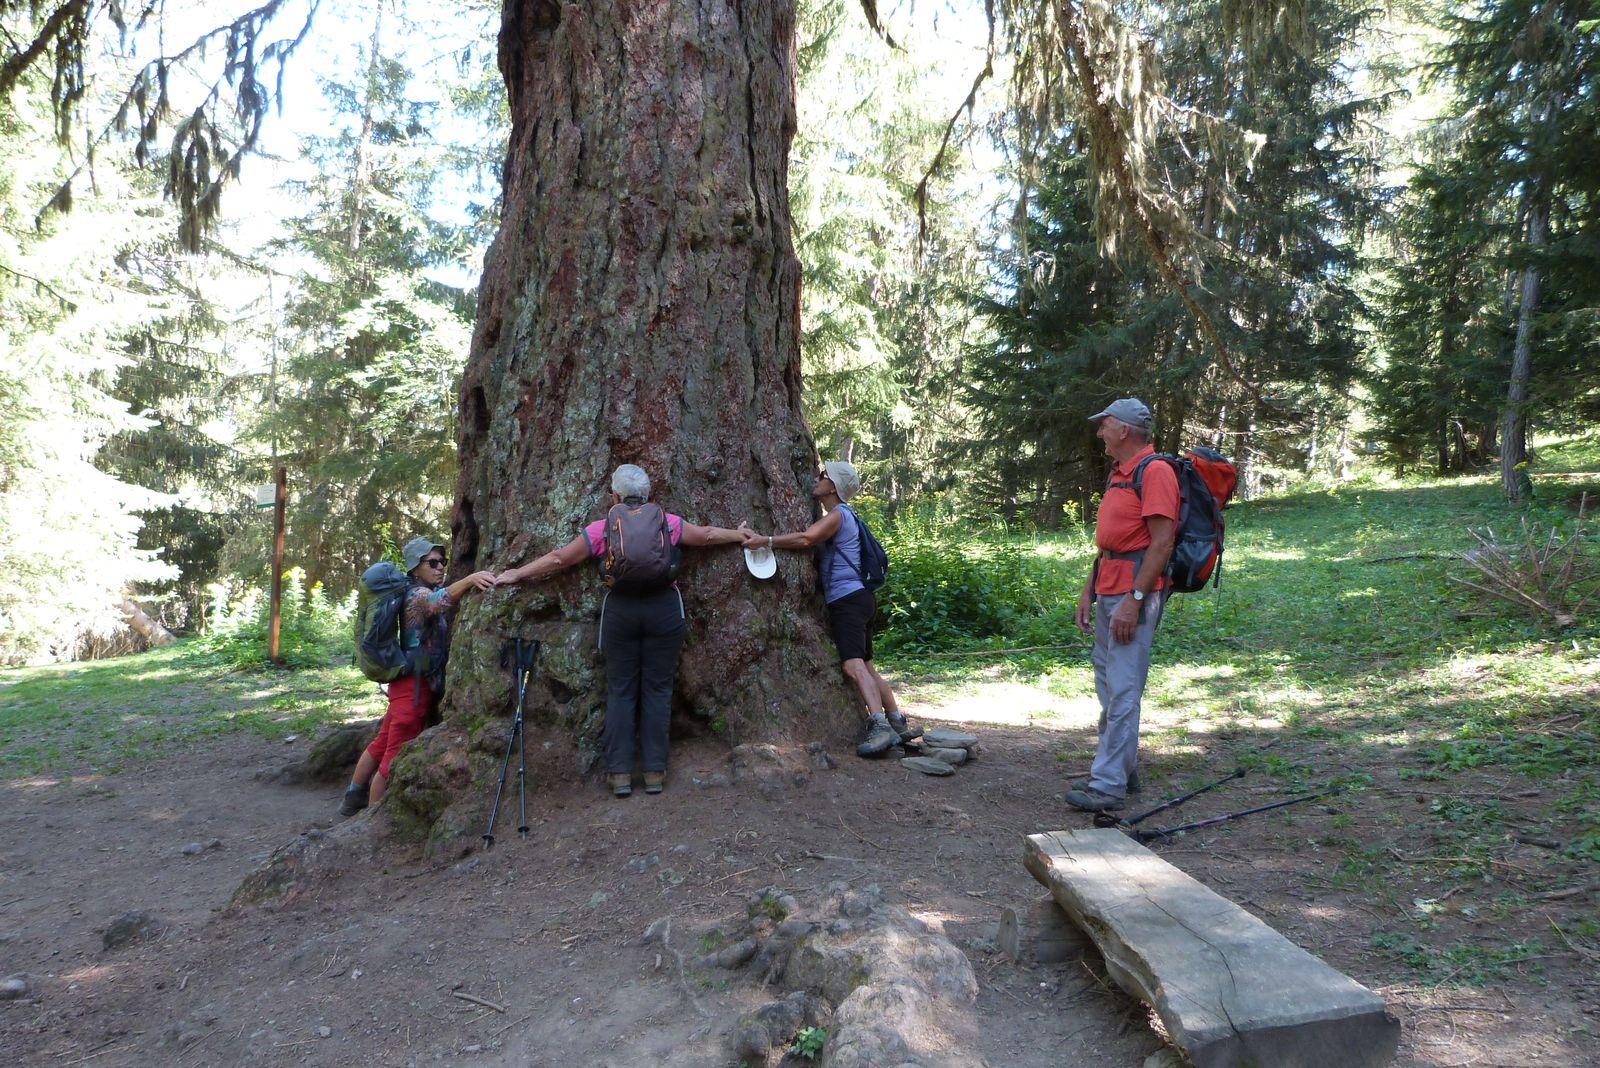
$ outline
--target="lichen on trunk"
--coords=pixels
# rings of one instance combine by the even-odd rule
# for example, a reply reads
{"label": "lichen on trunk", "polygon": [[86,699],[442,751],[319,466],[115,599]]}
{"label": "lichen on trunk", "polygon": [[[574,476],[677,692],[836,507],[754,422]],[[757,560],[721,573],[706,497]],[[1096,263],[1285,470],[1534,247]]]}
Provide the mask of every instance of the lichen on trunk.
{"label": "lichen on trunk", "polygon": [[[573,538],[603,511],[609,474],[618,463],[638,463],[652,476],[656,499],[691,522],[794,530],[813,519],[809,488],[817,455],[801,411],[799,266],[791,244],[786,162],[795,124],[793,1],[672,0],[596,5],[507,0],[499,43],[512,120],[501,229],[485,268],[473,345],[459,395],[461,472],[453,521],[452,575],[518,565]],[[677,680],[676,712],[735,738],[818,737],[844,730],[853,708],[823,629],[810,559],[786,553],[774,580],[751,580],[737,548],[687,549],[681,585],[690,626]],[[579,568],[542,586],[465,599],[457,624],[441,730],[473,758],[479,784],[499,761],[478,759],[480,734],[504,739],[512,677],[498,665],[501,645],[514,634],[543,644],[527,702],[529,722],[568,734],[580,754],[594,752],[605,695],[595,638],[603,591],[592,568]]]}

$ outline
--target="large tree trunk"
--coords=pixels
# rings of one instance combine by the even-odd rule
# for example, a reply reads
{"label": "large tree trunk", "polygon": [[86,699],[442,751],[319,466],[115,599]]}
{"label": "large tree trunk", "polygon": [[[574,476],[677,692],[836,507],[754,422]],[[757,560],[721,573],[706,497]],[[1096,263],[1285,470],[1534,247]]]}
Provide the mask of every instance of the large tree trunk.
{"label": "large tree trunk", "polygon": [[[694,522],[789,530],[813,520],[814,442],[801,414],[799,267],[791,242],[786,160],[794,126],[793,0],[655,0],[639,4],[561,5],[545,0],[506,0],[499,50],[512,119],[502,226],[484,272],[472,351],[460,389],[460,480],[453,522],[452,575],[519,564],[576,536],[584,523],[603,516],[610,471],[621,462],[638,463],[653,477],[656,499]],[[446,838],[469,831],[488,796],[486,776],[496,772],[511,700],[510,675],[498,667],[501,644],[516,634],[544,643],[527,702],[529,720],[572,742],[580,771],[596,754],[605,687],[595,645],[602,590],[593,568],[583,567],[542,586],[466,599],[457,622],[442,726],[396,776],[399,810]],[[690,628],[677,679],[675,731],[698,722],[733,739],[838,736],[854,712],[824,630],[809,557],[782,553],[778,577],[765,583],[749,578],[737,548],[687,549],[681,582]]]}

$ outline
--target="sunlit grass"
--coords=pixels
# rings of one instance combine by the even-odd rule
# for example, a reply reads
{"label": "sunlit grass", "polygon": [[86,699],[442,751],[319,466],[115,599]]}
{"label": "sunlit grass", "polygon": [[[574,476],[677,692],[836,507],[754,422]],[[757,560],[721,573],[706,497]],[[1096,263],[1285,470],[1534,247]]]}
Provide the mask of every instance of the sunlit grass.
{"label": "sunlit grass", "polygon": [[352,668],[336,660],[321,667],[282,672],[240,673],[215,664],[186,642],[166,649],[116,659],[0,671],[0,778],[34,775],[46,771],[116,771],[132,763],[166,755],[196,742],[242,731],[268,738],[311,733],[326,724],[382,714],[377,689]]}

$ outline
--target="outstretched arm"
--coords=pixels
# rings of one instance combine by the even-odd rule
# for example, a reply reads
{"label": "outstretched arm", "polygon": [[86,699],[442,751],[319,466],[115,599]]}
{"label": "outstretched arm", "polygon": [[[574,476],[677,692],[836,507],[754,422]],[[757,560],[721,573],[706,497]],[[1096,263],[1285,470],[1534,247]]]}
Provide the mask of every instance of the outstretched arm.
{"label": "outstretched arm", "polygon": [[710,526],[701,526],[684,522],[681,527],[680,544],[685,546],[700,547],[742,543],[745,539],[741,530]]}
{"label": "outstretched arm", "polygon": [[775,549],[798,550],[808,549],[828,541],[838,532],[842,521],[842,512],[837,509],[831,511],[802,531],[764,536],[746,528],[744,532],[745,547],[754,548],[765,546]]}
{"label": "outstretched arm", "polygon": [[514,583],[540,581],[581,562],[591,554],[586,535],[580,534],[570,542],[560,548],[547,553],[528,564],[502,572],[495,581],[500,585]]}

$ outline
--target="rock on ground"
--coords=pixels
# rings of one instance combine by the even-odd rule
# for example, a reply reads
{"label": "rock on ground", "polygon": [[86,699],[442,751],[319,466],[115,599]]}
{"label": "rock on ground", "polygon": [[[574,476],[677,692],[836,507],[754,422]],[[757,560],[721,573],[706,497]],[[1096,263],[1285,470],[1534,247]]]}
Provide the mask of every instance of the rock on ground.
{"label": "rock on ground", "polygon": [[947,776],[953,774],[954,769],[951,763],[944,760],[923,756],[902,758],[900,762],[903,767],[933,776]]}
{"label": "rock on ground", "polygon": [[[969,960],[944,935],[899,908],[884,904],[881,890],[875,885],[857,889],[835,882],[818,900],[806,903],[771,889],[751,900],[746,920],[732,932],[726,967],[748,967],[755,982],[774,983],[790,994],[741,1017],[730,1032],[731,1051],[738,1057],[762,1062],[783,1052],[800,1028],[831,1014],[832,1023],[818,1068],[883,1068],[908,1062],[931,1068],[977,1068],[982,1060],[957,1052],[970,1037],[978,986]],[[702,959],[702,966],[718,965],[721,953]]]}
{"label": "rock on ground", "polygon": [[109,925],[103,933],[103,946],[106,951],[112,951],[141,942],[159,938],[167,929],[167,924],[154,914],[143,911],[131,911],[119,917]]}
{"label": "rock on ground", "polygon": [[228,902],[231,909],[262,905],[280,905],[295,900],[317,884],[372,859],[377,851],[376,835],[369,816],[363,814],[337,825],[332,831],[310,830],[273,852],[269,859],[243,880]]}

